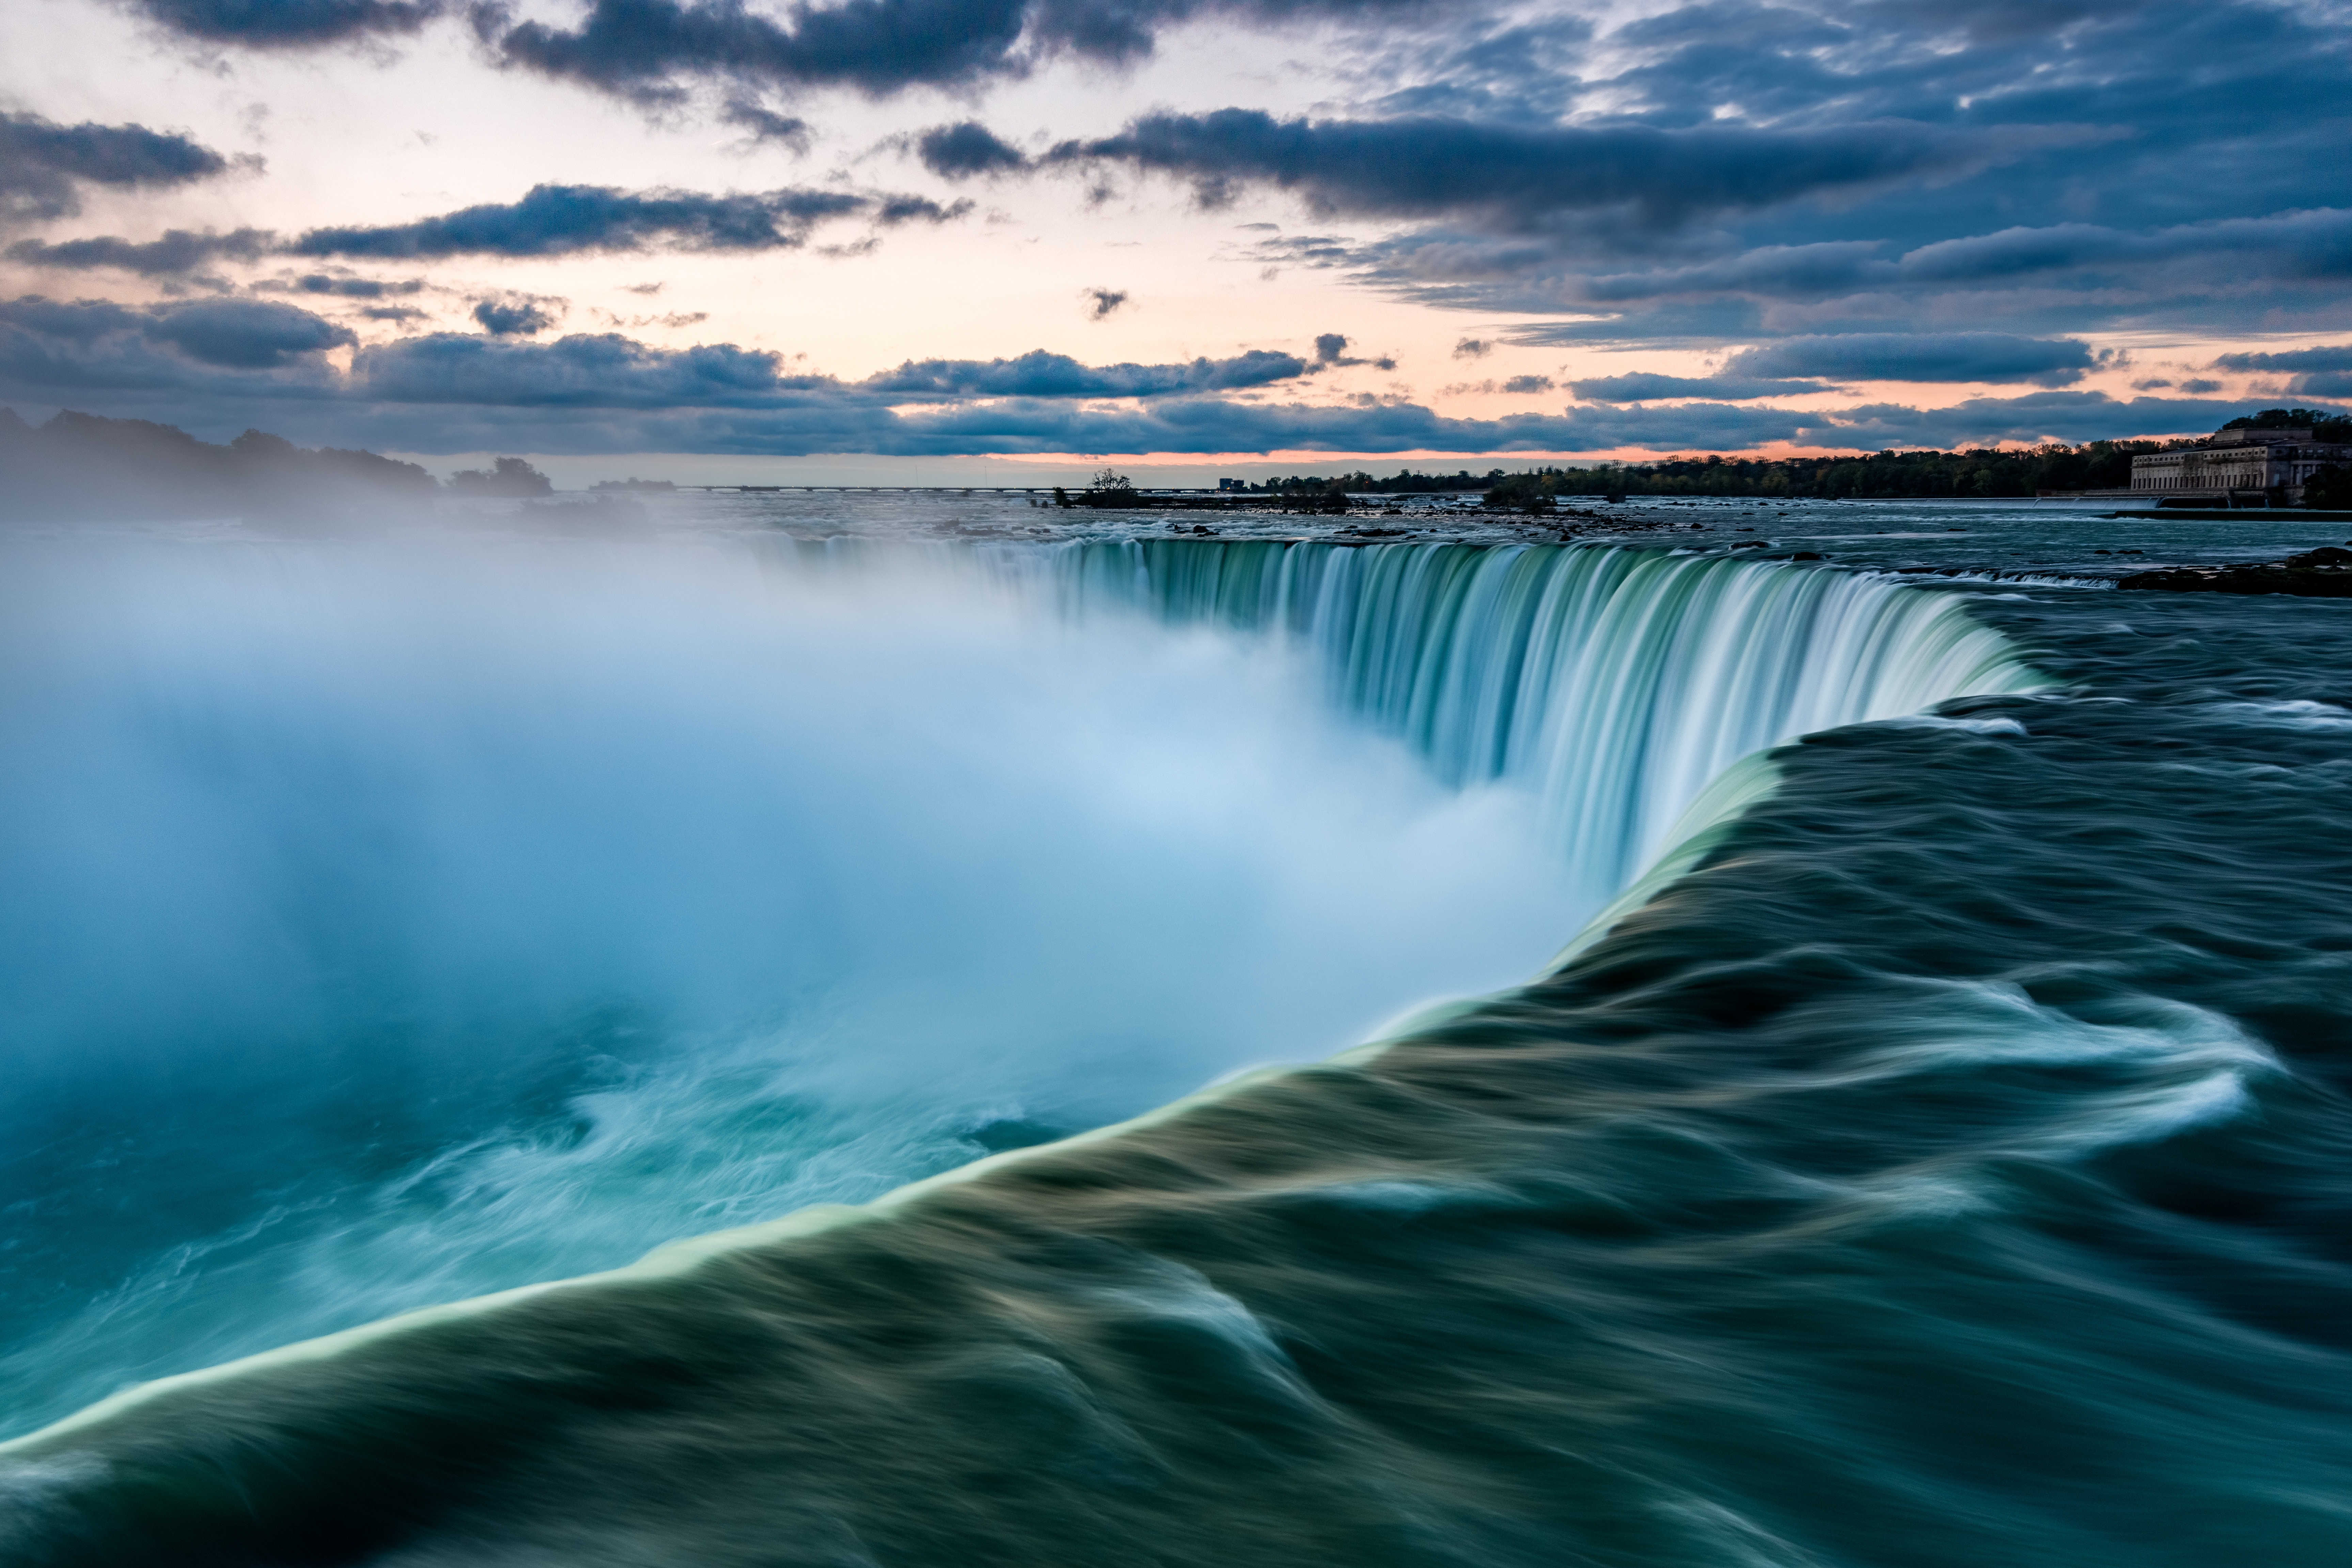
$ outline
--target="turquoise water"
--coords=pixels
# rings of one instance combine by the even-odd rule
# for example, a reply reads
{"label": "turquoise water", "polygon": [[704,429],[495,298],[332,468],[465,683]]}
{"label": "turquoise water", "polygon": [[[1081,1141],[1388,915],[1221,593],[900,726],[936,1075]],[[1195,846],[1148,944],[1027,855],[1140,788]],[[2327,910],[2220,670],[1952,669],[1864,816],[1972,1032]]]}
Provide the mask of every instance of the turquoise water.
{"label": "turquoise water", "polygon": [[[46,563],[51,620],[16,616],[11,721],[47,742],[19,797],[78,831],[11,843],[20,905],[13,1052],[41,1068],[19,1100],[8,1305],[23,1431],[131,1377],[185,1371],[411,1306],[618,1265],[656,1241],[751,1225],[615,1275],[485,1300],[137,1392],[6,1449],[11,1561],[202,1563],[2336,1563],[2352,1544],[2345,1065],[2352,712],[2340,606],[1987,582],[1942,587],[1719,550],[1139,542],[1148,524],[1024,540],[1029,519],[999,503],[950,544],[919,515],[852,543],[769,545],[777,523],[713,507],[639,544],[353,547],[128,542]],[[1879,565],[2005,566],[1869,531]],[[1671,862],[1554,969],[1548,956],[1664,852]],[[2036,564],[2072,570],[2113,543],[2084,519]],[[884,1191],[1032,1142],[865,1209],[786,1210]],[[1881,510],[1909,534],[1964,508]]]}

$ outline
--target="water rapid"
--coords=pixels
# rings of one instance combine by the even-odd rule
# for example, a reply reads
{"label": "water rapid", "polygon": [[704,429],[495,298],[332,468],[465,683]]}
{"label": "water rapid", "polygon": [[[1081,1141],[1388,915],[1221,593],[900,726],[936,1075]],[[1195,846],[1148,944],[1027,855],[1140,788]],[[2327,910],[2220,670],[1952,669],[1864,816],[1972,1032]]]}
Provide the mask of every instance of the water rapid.
{"label": "water rapid", "polygon": [[1675,552],[1549,545],[1328,544],[1152,540],[1068,544],[1028,566],[1047,574],[1064,611],[1082,615],[1104,605],[1138,606],[1172,624],[1210,624],[1283,637],[1313,654],[1334,703],[1408,742],[1452,786],[1517,783],[1538,798],[1545,838],[1563,853],[1580,897],[1605,900],[1693,826],[1685,814],[1736,762],[1801,734],[1917,711],[1962,694],[2028,690],[2042,683],[2004,637],[1968,617],[1959,598],[1906,589],[1883,578]]}
{"label": "water rapid", "polygon": [[[362,725],[264,798],[361,797],[376,854],[431,872],[398,903],[360,897],[326,830],[276,856],[330,899],[370,914],[331,968],[243,938],[205,951],[278,955],[257,991],[187,963],[233,1004],[309,977],[289,1041],[407,976],[335,1062],[410,1061],[392,1089],[508,1063],[336,1191],[415,1198],[356,1256],[365,1277],[483,1192],[551,1193],[683,1240],[627,1268],[544,1285],[560,1247],[508,1258],[513,1289],[136,1388],[0,1450],[0,1542],[14,1563],[430,1565],[1338,1564],[2205,1565],[2250,1541],[2294,1568],[2341,1560],[2352,1364],[2345,1038],[2352,729],[2324,675],[2348,648],[2325,604],[2282,607],[1972,600],[1805,566],[1607,548],[1099,540],[1044,546],[763,545],[692,591],[635,557],[583,599],[530,553],[531,594],[383,595],[382,559],[294,637],[257,636],[223,676],[159,611],[188,590],[159,582],[90,646],[152,633],[157,658],[85,660],[124,764],[80,742],[50,747],[55,801],[156,778],[155,734],[226,804],[256,795],[255,746],[190,706],[241,690],[311,742],[355,689],[330,654],[381,604]],[[1395,1025],[1370,1049],[1243,1074],[1135,1117],[1222,1071],[1361,1037],[1338,997],[1443,992],[1445,964],[1397,973],[1449,938],[1539,977]],[[349,1125],[254,1070],[248,1038],[211,1048],[256,1151],[326,1151]],[[794,1170],[844,1155],[866,1180],[736,1182],[664,1209],[728,1103],[755,1111],[715,1143]],[[57,943],[10,978],[54,1025],[89,984]],[[789,1027],[814,984],[834,1048],[752,1047],[746,1006]],[[134,868],[223,813],[244,832],[217,863],[250,870],[253,823],[222,805],[115,856]],[[537,815],[554,889],[499,900]],[[111,1305],[102,1268],[84,1289],[77,1354],[103,1357]],[[210,1157],[226,1142],[197,1114],[161,1141]],[[121,901],[108,930],[169,954]],[[2290,870],[2260,847],[2283,830],[2306,847]],[[522,957],[536,1012],[495,982]],[[91,1040],[145,1013],[115,994]],[[1038,968],[1034,952],[1076,940],[1085,962]],[[1607,905],[1563,963],[1538,956]],[[481,1177],[519,1152],[544,1183]],[[26,635],[26,658],[72,643],[55,625]],[[615,1184],[597,1160],[620,1146],[641,1179]],[[795,672],[785,723],[758,694]],[[441,839],[384,805],[425,800]],[[410,767],[371,794],[364,759]],[[1336,1004],[1274,1012],[1297,984]]]}

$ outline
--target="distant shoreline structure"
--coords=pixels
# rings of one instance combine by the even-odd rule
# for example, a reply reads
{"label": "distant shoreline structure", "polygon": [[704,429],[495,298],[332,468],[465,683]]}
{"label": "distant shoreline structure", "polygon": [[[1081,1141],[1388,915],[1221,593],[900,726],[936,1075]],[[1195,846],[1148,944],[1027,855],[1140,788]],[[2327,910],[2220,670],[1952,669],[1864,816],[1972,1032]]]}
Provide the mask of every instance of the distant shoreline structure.
{"label": "distant shoreline structure", "polygon": [[2231,504],[2242,497],[2294,505],[2302,501],[2308,483],[2326,470],[2352,464],[2352,422],[2347,422],[2336,439],[2322,439],[2322,425],[2264,426],[2233,422],[2200,445],[2134,457],[2130,489],[2136,499],[2150,496],[2182,501],[2218,500]]}
{"label": "distant shoreline structure", "polygon": [[[1287,510],[1339,510],[1345,495],[1481,494],[1486,505],[1542,511],[1558,500],[1707,495],[1795,500],[1944,500],[2115,499],[2171,506],[2352,505],[2352,417],[2308,409],[2270,409],[2232,421],[2210,437],[2168,440],[2105,440],[2021,449],[1890,449],[1865,455],[1762,458],[1722,456],[1423,474],[1407,467],[1384,479],[1366,470],[1219,480],[1216,486],[1136,489],[1130,494],[1214,496],[1209,506],[1271,503]],[[460,499],[532,500],[553,494],[549,479],[517,456],[440,481],[419,466],[362,450],[305,449],[257,429],[219,447],[165,425],[64,411],[37,427],[0,407],[0,517],[196,517],[321,505],[412,508]],[[1051,495],[1055,486],[702,484],[629,479],[599,480],[588,493],[613,505],[649,493],[898,490]]]}

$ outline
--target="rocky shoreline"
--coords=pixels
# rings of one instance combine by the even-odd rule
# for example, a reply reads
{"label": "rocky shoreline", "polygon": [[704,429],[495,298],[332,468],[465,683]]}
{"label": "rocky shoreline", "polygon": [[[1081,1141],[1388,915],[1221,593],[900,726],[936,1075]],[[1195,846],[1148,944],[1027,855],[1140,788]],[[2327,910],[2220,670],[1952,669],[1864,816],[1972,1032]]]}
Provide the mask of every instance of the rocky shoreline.
{"label": "rocky shoreline", "polygon": [[2214,567],[2172,567],[2137,574],[2118,580],[2117,589],[2256,595],[2279,594],[2304,596],[2352,598],[2352,549],[2326,546],[2273,563],[2234,563]]}

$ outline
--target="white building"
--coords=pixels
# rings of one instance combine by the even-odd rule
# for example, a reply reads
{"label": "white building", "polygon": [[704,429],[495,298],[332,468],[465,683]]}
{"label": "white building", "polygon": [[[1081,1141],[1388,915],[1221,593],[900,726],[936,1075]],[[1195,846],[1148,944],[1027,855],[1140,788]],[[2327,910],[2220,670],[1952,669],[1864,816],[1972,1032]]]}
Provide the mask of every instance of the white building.
{"label": "white building", "polygon": [[2317,443],[2309,426],[2264,429],[2223,429],[2194,447],[2133,457],[2130,489],[2136,493],[2234,502],[2243,500],[2292,504],[2300,500],[2304,482],[2324,467],[2352,464],[2352,446]]}

